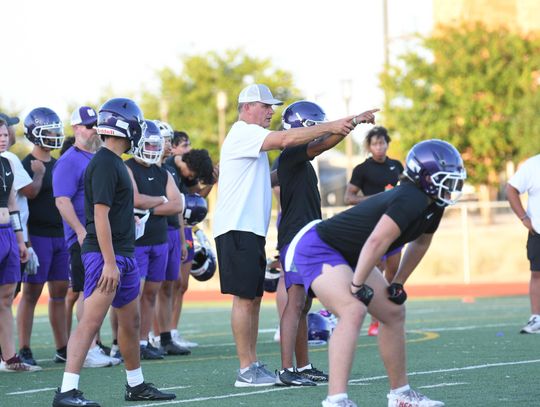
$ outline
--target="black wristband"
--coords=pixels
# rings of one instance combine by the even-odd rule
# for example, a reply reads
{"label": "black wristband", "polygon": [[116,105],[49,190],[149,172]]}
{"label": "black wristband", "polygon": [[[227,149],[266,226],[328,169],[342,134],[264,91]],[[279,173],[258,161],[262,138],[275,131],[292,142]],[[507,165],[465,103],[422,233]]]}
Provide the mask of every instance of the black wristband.
{"label": "black wristband", "polygon": [[360,301],[367,307],[372,299],[374,294],[374,292],[372,288],[365,284],[363,284],[359,286],[356,285],[351,282],[351,285],[360,289],[356,292],[351,294]]}
{"label": "black wristband", "polygon": [[154,211],[154,208],[149,208],[149,210],[148,210],[150,215],[153,215]]}

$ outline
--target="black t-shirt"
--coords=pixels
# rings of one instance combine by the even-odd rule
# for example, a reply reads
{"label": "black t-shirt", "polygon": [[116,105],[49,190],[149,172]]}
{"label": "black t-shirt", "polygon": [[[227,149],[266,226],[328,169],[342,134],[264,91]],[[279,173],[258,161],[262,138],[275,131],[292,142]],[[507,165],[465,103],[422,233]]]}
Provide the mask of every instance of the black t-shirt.
{"label": "black t-shirt", "polygon": [[113,248],[116,255],[132,257],[134,252],[135,231],[134,214],[134,196],[132,182],[127,169],[121,158],[109,149],[102,147],[93,157],[87,167],[84,180],[85,192],[86,237],[83,243],[82,253],[95,252],[101,252],[97,238],[94,217],[94,204],[102,204],[107,206],[111,209],[108,214],[112,237]]}
{"label": "black t-shirt", "polygon": [[290,243],[298,231],[305,225],[313,220],[322,218],[321,211],[321,199],[317,185],[318,180],[307,153],[307,144],[284,149],[279,158],[279,163],[277,169],[280,188],[281,218],[278,229],[278,250]]}
{"label": "black t-shirt", "polygon": [[14,176],[13,171],[11,167],[10,162],[7,158],[0,156],[0,208],[8,208],[8,203],[9,195],[11,191],[13,184],[14,180]]}
{"label": "black t-shirt", "polygon": [[[57,160],[51,157],[50,161],[43,163],[46,170],[43,179],[41,188],[37,196],[33,199],[28,199],[29,214],[28,223],[28,228],[29,234],[44,237],[64,237],[63,225],[61,216],[56,206],[53,193],[52,180],[52,174],[53,168]],[[32,154],[28,154],[22,161],[23,166],[32,179],[34,174],[31,168],[31,160],[37,160]]]}
{"label": "black t-shirt", "polygon": [[[161,168],[165,168],[172,176],[176,186],[180,189],[180,181],[177,172],[176,167],[163,163]],[[173,215],[167,216],[167,222],[168,226],[178,229],[180,228],[179,218],[179,214],[177,214]]]}
{"label": "black t-shirt", "polygon": [[[166,189],[168,174],[165,169],[153,164],[148,167],[142,164],[137,163],[134,158],[132,158],[124,162],[132,171],[139,193],[151,196],[166,196]],[[144,235],[135,241],[135,246],[147,246],[161,244],[167,242],[168,238],[167,231],[167,216],[151,214],[146,222]]]}
{"label": "black t-shirt", "polygon": [[400,161],[388,158],[381,164],[370,157],[354,168],[351,178],[349,182],[359,188],[365,196],[373,195],[385,191],[388,185],[393,187],[397,185],[400,175],[404,169]]}
{"label": "black t-shirt", "polygon": [[181,193],[185,194],[190,193],[189,188],[194,186],[198,184],[198,180],[191,180],[187,178],[182,176],[180,168],[177,167],[175,162],[174,160],[176,156],[172,156],[168,158],[167,158],[165,162],[168,165],[176,169],[179,182],[178,185]]}
{"label": "black t-shirt", "polygon": [[395,221],[402,233],[390,246],[387,252],[391,251],[405,244],[414,240],[424,233],[434,233],[437,229],[445,209],[432,202],[426,194],[410,181],[404,181],[393,189],[372,197],[335,216],[320,223],[316,227],[320,238],[329,245],[341,253],[353,269],[356,265],[361,249],[381,217],[385,214]]}

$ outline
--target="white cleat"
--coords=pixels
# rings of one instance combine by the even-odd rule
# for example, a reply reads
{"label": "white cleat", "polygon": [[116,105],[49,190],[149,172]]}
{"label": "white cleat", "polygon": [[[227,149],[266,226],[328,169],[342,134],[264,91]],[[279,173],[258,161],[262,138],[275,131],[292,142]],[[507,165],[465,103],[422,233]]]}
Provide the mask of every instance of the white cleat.
{"label": "white cleat", "polygon": [[536,315],[532,315],[529,320],[527,324],[521,329],[520,333],[525,334],[540,334],[540,316]]}
{"label": "white cleat", "polygon": [[411,389],[402,393],[398,394],[389,393],[387,396],[388,400],[388,407],[400,407],[404,406],[411,407],[442,407],[445,405],[443,402],[430,399],[424,395],[412,389]]}

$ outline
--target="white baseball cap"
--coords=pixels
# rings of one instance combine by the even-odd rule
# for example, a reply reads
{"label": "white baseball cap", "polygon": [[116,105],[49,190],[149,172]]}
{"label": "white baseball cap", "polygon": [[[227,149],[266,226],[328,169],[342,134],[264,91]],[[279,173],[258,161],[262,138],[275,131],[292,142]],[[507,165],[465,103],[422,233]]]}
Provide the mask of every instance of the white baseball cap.
{"label": "white baseball cap", "polygon": [[283,101],[274,98],[270,90],[266,85],[260,84],[253,84],[244,88],[240,93],[238,99],[238,103],[242,103],[259,102],[270,105],[282,105]]}

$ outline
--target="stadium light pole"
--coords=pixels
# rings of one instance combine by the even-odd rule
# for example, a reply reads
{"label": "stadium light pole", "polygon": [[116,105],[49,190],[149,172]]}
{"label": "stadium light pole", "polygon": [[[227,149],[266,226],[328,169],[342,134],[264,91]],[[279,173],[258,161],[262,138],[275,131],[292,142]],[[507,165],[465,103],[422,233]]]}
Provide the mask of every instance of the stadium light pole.
{"label": "stadium light pole", "polygon": [[221,90],[217,92],[216,100],[216,104],[218,112],[218,126],[219,146],[220,149],[222,145],[225,137],[225,132],[226,120],[225,122],[227,103],[228,103],[227,96],[226,92]]}
{"label": "stadium light pole", "polygon": [[[341,81],[342,85],[342,95],[345,105],[346,115],[350,115],[350,103],[352,96],[352,79],[344,79]],[[353,166],[352,159],[352,152],[353,148],[352,143],[352,136],[350,135],[345,138],[345,143],[347,162],[347,181],[350,180],[352,173]]]}

